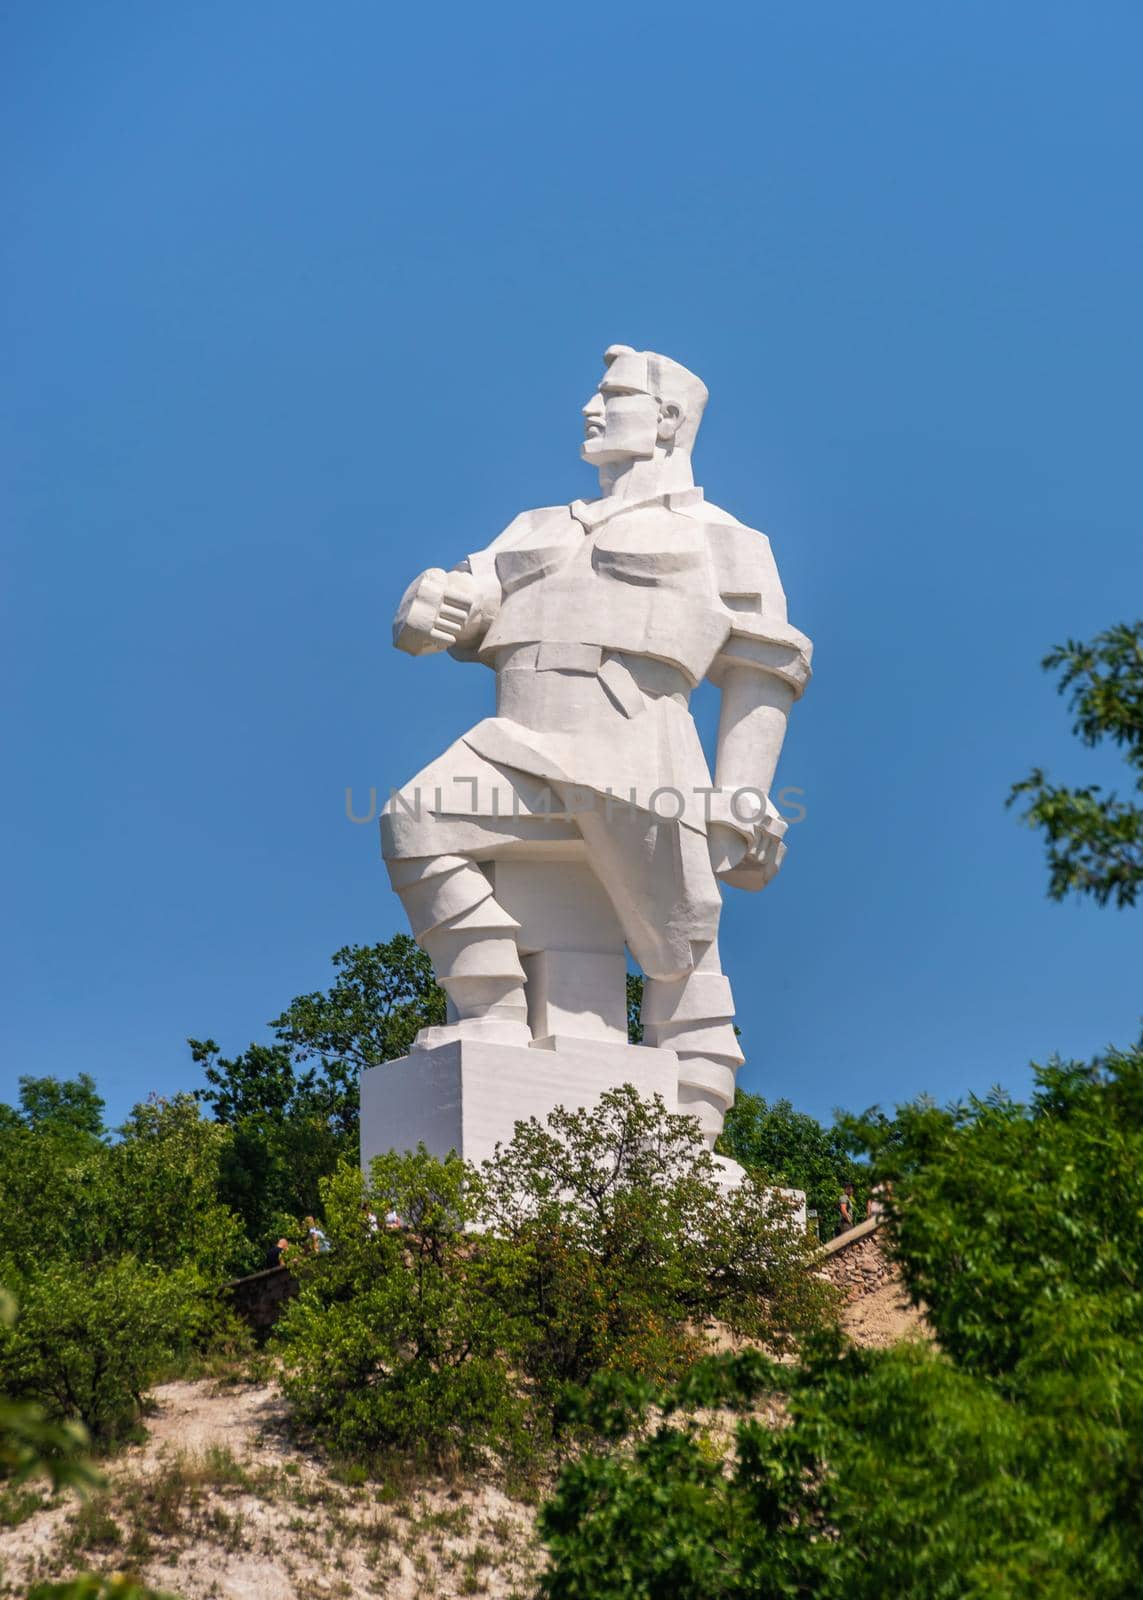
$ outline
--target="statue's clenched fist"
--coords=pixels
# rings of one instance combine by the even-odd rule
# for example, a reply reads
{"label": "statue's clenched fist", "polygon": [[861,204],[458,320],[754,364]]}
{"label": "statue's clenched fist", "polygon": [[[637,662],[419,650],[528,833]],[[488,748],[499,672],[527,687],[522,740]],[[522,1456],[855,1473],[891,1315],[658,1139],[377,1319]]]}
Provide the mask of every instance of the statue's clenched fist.
{"label": "statue's clenched fist", "polygon": [[469,572],[431,568],[419,575],[405,592],[394,619],[393,636],[396,647],[414,655],[440,652],[463,641],[478,610],[476,581]]}
{"label": "statue's clenched fist", "polygon": [[753,837],[748,843],[742,834],[714,821],[708,831],[713,866],[720,881],[739,888],[756,891],[766,886],[778,872],[786,852],[784,840],[788,825],[768,798],[759,806],[756,795],[748,792],[739,797],[742,810],[754,809],[756,813],[752,819]]}

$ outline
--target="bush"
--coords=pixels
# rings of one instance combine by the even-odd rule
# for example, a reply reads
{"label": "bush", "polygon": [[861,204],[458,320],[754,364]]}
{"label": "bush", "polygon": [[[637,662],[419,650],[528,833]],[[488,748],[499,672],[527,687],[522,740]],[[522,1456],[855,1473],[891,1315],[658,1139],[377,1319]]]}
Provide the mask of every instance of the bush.
{"label": "bush", "polygon": [[[714,1166],[690,1119],[669,1115],[659,1101],[646,1104],[629,1088],[611,1093],[594,1112],[554,1112],[546,1125],[519,1123],[515,1136],[480,1173],[454,1157],[442,1163],[424,1153],[385,1156],[374,1163],[369,1200],[357,1170],[345,1166],[324,1189],[330,1252],[297,1256],[301,1290],[277,1329],[287,1368],[283,1384],[301,1419],[338,1450],[358,1456],[397,1447],[423,1460],[474,1459],[491,1452],[536,1455],[549,1440],[566,1386],[605,1370],[662,1376],[678,1374],[706,1347],[703,1324],[716,1317],[741,1333],[781,1343],[820,1320],[832,1294],[807,1271],[808,1244],[773,1197],[750,1181],[727,1198],[718,1191]],[[373,1226],[369,1207],[379,1216],[395,1210],[405,1225],[397,1232]]]}
{"label": "bush", "polygon": [[188,1348],[202,1328],[206,1312],[200,1281],[192,1269],[167,1272],[128,1256],[94,1268],[60,1259],[16,1281],[21,1313],[14,1325],[0,1330],[0,1388],[15,1398],[39,1403],[54,1417],[79,1420],[98,1444],[107,1445],[130,1434],[140,1417],[144,1391],[162,1365]]}
{"label": "bush", "polygon": [[[478,1212],[470,1170],[456,1157],[440,1163],[422,1150],[380,1157],[373,1163],[371,1202],[359,1170],[346,1164],[323,1186],[329,1253],[314,1255],[295,1245],[290,1259],[300,1279],[300,1291],[275,1331],[286,1362],[282,1385],[300,1420],[339,1452],[362,1457],[398,1449],[421,1463],[479,1460],[488,1450],[511,1450],[518,1441],[521,1411],[507,1364],[513,1341],[510,1322],[490,1289],[489,1248],[463,1232]],[[393,1207],[407,1223],[399,1232],[377,1225],[373,1208],[382,1215]]]}
{"label": "bush", "polygon": [[645,1103],[630,1085],[605,1094],[592,1111],[554,1111],[543,1127],[535,1120],[517,1124],[515,1136],[482,1171],[484,1223],[513,1248],[507,1295],[522,1333],[524,1368],[554,1402],[567,1384],[583,1384],[596,1372],[611,1369],[665,1379],[680,1373],[705,1348],[705,1324],[718,1320],[736,1334],[786,1344],[799,1330],[816,1325],[831,1303],[829,1291],[808,1272],[809,1246],[780,1198],[752,1177],[727,1194],[719,1189],[715,1162],[702,1143],[692,1118],[668,1113],[659,1096]]}

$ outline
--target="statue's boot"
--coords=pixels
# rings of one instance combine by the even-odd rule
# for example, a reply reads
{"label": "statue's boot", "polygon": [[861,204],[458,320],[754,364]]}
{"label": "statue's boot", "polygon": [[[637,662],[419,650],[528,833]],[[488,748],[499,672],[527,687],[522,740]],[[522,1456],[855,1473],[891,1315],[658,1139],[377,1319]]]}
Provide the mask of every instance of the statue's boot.
{"label": "statue's boot", "polygon": [[428,1048],[459,1037],[527,1045],[531,1041],[524,988],[525,977],[516,942],[517,923],[495,899],[490,881],[477,864],[463,857],[445,855],[388,862],[391,881],[403,904],[417,942],[426,950],[448,999],[448,1025],[420,1030],[415,1047]]}
{"label": "statue's boot", "polygon": [[733,1002],[729,981],[719,970],[701,967],[678,977],[660,979],[648,977],[645,982],[642,1011],[645,1044],[674,1050],[679,1058],[678,1099],[680,1112],[696,1117],[707,1147],[712,1147],[722,1129],[725,1115],[734,1100],[736,1072],[744,1060],[733,1025]]}

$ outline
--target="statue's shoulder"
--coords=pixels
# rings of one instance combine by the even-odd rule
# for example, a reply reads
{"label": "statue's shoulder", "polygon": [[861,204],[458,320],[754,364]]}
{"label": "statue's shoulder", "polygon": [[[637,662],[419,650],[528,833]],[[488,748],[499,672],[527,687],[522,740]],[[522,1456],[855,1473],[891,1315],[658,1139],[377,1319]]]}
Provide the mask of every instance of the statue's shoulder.
{"label": "statue's shoulder", "polygon": [[724,509],[705,499],[685,509],[683,514],[703,523],[719,590],[725,596],[756,596],[767,609],[781,608],[784,615],[785,599],[769,539],[763,532],[747,525]]}
{"label": "statue's shoulder", "polygon": [[725,509],[704,498],[679,509],[679,514],[704,524],[710,529],[712,537],[716,542],[724,532],[728,534],[740,533],[768,543],[766,535],[750,527]]}
{"label": "statue's shoulder", "polygon": [[571,525],[573,521],[568,504],[528,509],[518,514],[497,537],[496,544],[514,544],[539,531],[554,531],[562,525]]}

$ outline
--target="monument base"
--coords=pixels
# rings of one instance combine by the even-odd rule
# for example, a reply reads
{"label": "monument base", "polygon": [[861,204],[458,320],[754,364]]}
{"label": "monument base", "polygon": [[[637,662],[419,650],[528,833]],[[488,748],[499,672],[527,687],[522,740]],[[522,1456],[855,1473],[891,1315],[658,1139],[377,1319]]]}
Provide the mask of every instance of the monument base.
{"label": "monument base", "polygon": [[431,1154],[443,1158],[452,1150],[474,1164],[492,1158],[497,1144],[510,1142],[517,1122],[534,1117],[542,1122],[559,1105],[571,1110],[593,1107],[605,1091],[630,1082],[645,1100],[658,1093],[671,1113],[677,1110],[678,1058],[673,1050],[556,1036],[529,1046],[472,1038],[456,1038],[362,1071],[360,1082],[361,1161],[365,1170],[375,1156],[393,1150],[412,1150],[421,1142]]}

